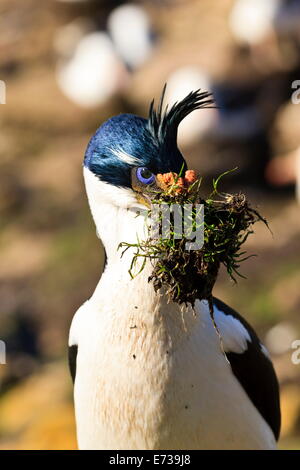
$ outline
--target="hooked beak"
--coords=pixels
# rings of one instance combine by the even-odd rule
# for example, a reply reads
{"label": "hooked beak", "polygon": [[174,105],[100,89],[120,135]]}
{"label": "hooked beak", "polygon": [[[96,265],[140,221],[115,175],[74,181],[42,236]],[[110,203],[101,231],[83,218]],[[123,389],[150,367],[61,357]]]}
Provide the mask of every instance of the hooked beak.
{"label": "hooked beak", "polygon": [[152,201],[150,197],[147,193],[144,193],[136,191],[136,198],[139,204],[141,204],[145,206],[149,209],[151,208]]}

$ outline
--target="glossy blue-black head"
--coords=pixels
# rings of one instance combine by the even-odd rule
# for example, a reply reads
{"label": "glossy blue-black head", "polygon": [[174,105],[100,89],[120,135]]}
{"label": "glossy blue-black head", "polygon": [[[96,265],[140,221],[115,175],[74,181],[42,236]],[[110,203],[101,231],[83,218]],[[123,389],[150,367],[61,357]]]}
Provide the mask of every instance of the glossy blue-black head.
{"label": "glossy blue-black head", "polygon": [[90,141],[85,156],[84,165],[101,180],[114,186],[131,188],[131,171],[133,167],[142,167],[154,174],[171,172],[178,173],[186,168],[186,163],[177,145],[177,130],[180,123],[188,114],[194,110],[212,105],[211,93],[196,91],[191,93],[181,101],[175,104],[168,110],[162,111],[165,87],[157,111],[152,102],[150,107],[148,120],[131,114],[124,114],[111,118],[100,127]]}

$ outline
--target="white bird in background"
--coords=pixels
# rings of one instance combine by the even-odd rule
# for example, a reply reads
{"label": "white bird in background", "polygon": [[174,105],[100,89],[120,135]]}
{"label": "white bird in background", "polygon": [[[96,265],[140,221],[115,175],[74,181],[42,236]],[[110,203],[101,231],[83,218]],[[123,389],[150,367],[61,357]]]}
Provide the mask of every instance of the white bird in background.
{"label": "white bird in background", "polygon": [[[211,91],[211,82],[207,74],[202,71],[201,68],[195,65],[190,65],[178,68],[174,72],[170,74],[167,80],[168,86],[166,91],[165,100],[167,102],[169,107],[181,100],[188,94],[190,90],[203,89]],[[208,134],[216,124],[218,117],[218,109],[203,109],[201,110],[196,110],[185,118],[179,125],[178,134],[178,143],[179,145],[187,146],[195,144],[204,135]]]}
{"label": "white bird in background", "polygon": [[250,45],[255,45],[261,42],[273,31],[274,21],[280,4],[280,0],[237,0],[234,4],[229,17],[229,25],[232,32],[236,39],[240,42],[248,43]]}
{"label": "white bird in background", "polygon": [[112,96],[125,90],[130,84],[131,73],[148,59],[154,47],[153,34],[148,16],[142,7],[132,4],[128,4],[115,8],[110,14],[107,22],[108,32],[95,30],[84,18],[79,18],[58,30],[54,42],[56,50],[60,56],[56,68],[56,80],[63,93],[76,104],[83,107],[90,108],[105,104]]}
{"label": "white bird in background", "polygon": [[299,0],[237,0],[234,4],[229,17],[229,25],[232,32],[235,37],[239,42],[243,42],[254,46],[261,43],[273,33],[286,36],[293,36],[300,39],[300,5]]}
{"label": "white bird in background", "polygon": [[116,8],[110,13],[107,22],[107,27],[117,52],[124,63],[132,70],[136,69],[142,65],[148,60],[152,53],[154,45],[154,34],[150,19],[144,8],[135,4],[129,3]]}
{"label": "white bird in background", "polygon": [[58,62],[56,70],[56,76],[58,84],[66,96],[80,106],[89,108],[98,106],[105,103],[106,101],[125,85],[128,78],[128,74],[124,66],[116,53],[111,40],[106,33],[95,31],[84,35],[79,41],[72,56],[66,60],[63,59]]}
{"label": "white bird in background", "polygon": [[118,247],[121,242],[134,243],[145,236],[145,219],[139,211],[145,208],[143,201],[149,185],[159,182],[155,175],[179,171],[187,166],[176,142],[178,125],[191,112],[211,104],[210,93],[192,92],[166,113],[156,112],[151,106],[148,120],[128,113],[111,118],[99,128],[89,143],[84,160],[84,177],[91,211],[106,253],[106,266],[94,294],[82,305],[73,318],[69,337],[71,374],[74,380],[74,394],[78,444],[81,449],[275,449],[280,427],[280,414],[278,384],[269,356],[254,331],[242,317],[215,297],[213,303],[215,321],[221,334],[224,351],[220,347],[220,339],[212,323],[207,301],[196,301],[195,310],[189,304],[184,311],[177,303],[169,302],[163,292],[156,293],[148,278],[153,268],[148,261],[140,274],[133,279],[128,272],[134,249],[130,249],[122,256]]}
{"label": "white bird in background", "polygon": [[184,98],[191,89],[205,89],[213,93],[217,107],[213,109],[203,109],[195,111],[184,119],[179,126],[178,133],[178,142],[179,146],[191,146],[198,142],[205,136],[209,136],[215,139],[248,139],[254,136],[262,130],[263,124],[262,119],[257,109],[253,104],[253,97],[246,102],[242,99],[235,99],[235,106],[229,105],[231,100],[230,97],[242,95],[242,98],[249,94],[249,90],[240,88],[238,89],[231,85],[214,82],[198,65],[190,65],[178,68],[174,72],[170,74],[167,80],[168,86],[166,92],[165,99],[169,107]]}

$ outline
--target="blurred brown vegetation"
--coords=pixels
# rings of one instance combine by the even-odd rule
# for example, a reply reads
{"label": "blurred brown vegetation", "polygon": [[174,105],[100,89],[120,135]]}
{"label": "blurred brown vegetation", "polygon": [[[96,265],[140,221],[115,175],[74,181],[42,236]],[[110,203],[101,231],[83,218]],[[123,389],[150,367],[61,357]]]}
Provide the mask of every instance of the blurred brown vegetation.
{"label": "blurred brown vegetation", "polygon": [[[206,70],[215,80],[255,86],[270,79],[263,106],[271,107],[272,116],[266,129],[273,157],[290,152],[299,147],[299,109],[287,100],[279,105],[273,103],[272,87],[281,74],[293,71],[294,61],[286,55],[268,63],[253,65],[249,57],[237,52],[234,39],[228,28],[228,15],[234,0],[215,2],[209,0],[168,2],[167,7],[150,1],[145,6],[159,35],[159,41],[150,59],[131,76],[130,83],[101,106],[89,109],[80,108],[64,96],[57,85],[54,73],[57,60],[54,41],[58,29],[79,16],[90,16],[95,10],[101,19],[107,16],[109,2],[92,2],[66,3],[53,0],[0,0],[0,78],[7,84],[7,103],[0,106],[0,166],[1,170],[0,203],[1,213],[0,262],[0,338],[7,344],[7,365],[0,365],[1,394],[0,405],[0,449],[72,449],[76,447],[71,385],[66,358],[68,330],[74,312],[91,294],[101,274],[103,255],[88,208],[82,178],[81,163],[89,138],[105,119],[120,112],[132,112],[145,116],[150,99],[158,95],[169,74],[179,66],[195,64]],[[300,226],[299,209],[292,189],[282,190],[254,184],[261,166],[255,155],[255,147],[234,146],[204,138],[197,143],[183,149],[188,162],[204,174],[218,174],[237,165],[246,165],[246,178],[239,180],[238,174],[229,184],[246,191],[252,201],[269,220],[273,236],[261,224],[248,243],[248,251],[259,255],[246,261],[241,272],[247,277],[234,286],[222,271],[214,293],[240,311],[256,328],[262,339],[267,336],[272,347],[272,326],[283,325],[277,336],[284,345],[272,356],[281,383],[283,420],[281,448],[300,448],[300,365],[291,364],[291,340],[300,338]],[[284,344],[282,333],[285,325],[290,335]]]}

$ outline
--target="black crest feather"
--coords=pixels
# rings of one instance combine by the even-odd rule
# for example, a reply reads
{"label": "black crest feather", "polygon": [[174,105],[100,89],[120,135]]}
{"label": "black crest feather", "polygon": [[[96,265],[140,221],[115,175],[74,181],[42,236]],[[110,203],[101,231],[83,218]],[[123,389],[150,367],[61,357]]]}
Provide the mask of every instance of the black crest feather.
{"label": "black crest feather", "polygon": [[148,123],[148,128],[153,137],[158,141],[160,145],[167,144],[176,144],[178,126],[183,119],[194,110],[205,108],[214,108],[214,101],[210,92],[203,92],[199,89],[188,94],[183,100],[174,103],[169,110],[167,105],[163,112],[163,105],[166,88],[166,83],[162,92],[157,111],[154,107],[154,99],[150,105]]}

